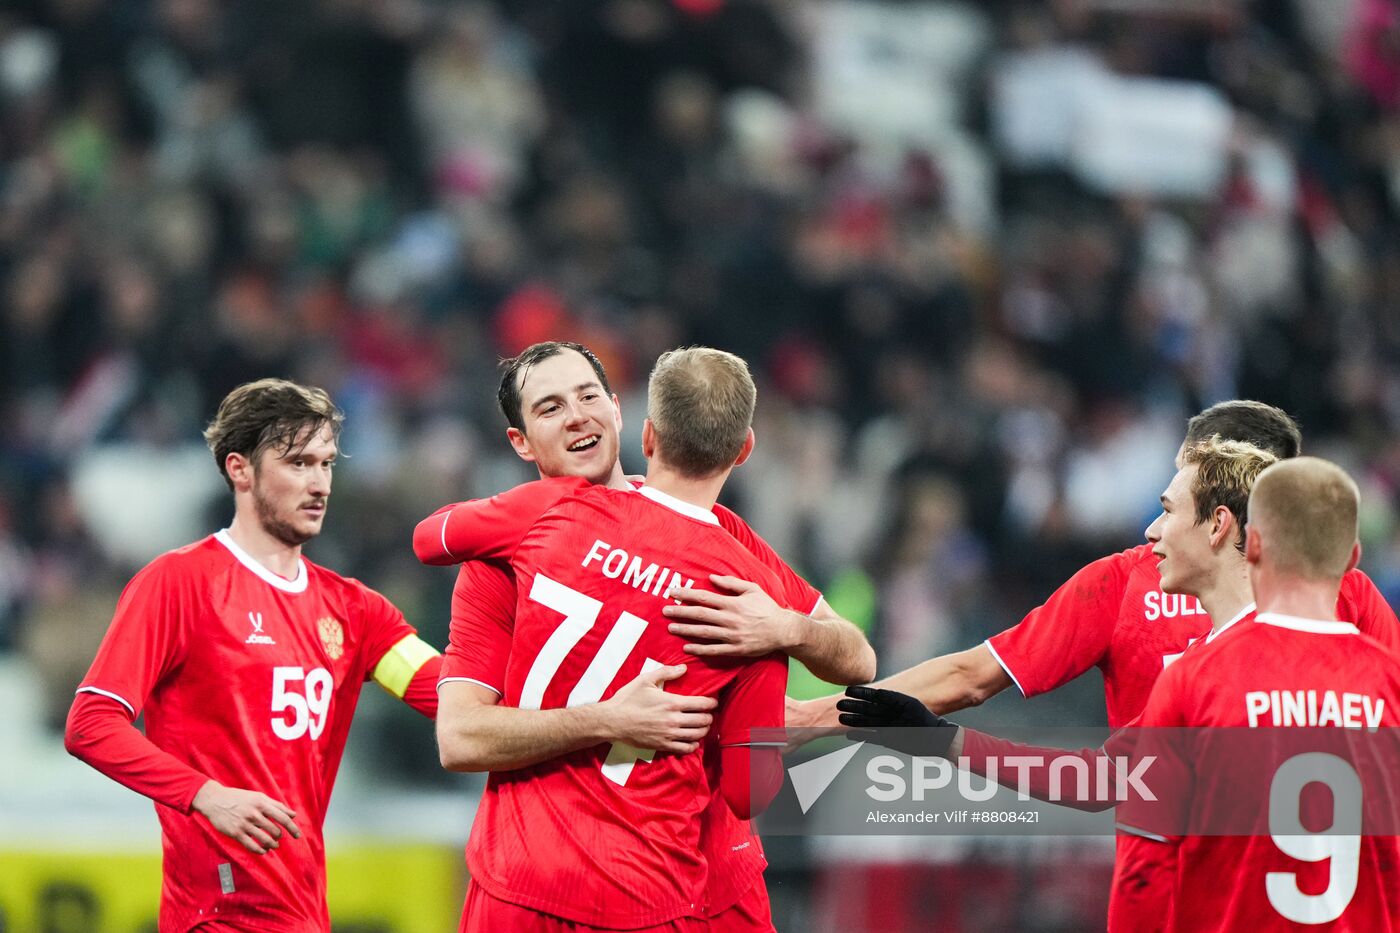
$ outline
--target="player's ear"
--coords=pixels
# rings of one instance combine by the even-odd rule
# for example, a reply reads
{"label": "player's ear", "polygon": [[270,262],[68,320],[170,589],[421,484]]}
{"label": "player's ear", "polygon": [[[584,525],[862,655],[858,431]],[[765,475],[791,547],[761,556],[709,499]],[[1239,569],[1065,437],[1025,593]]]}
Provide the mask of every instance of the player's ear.
{"label": "player's ear", "polygon": [[249,458],[239,452],[230,452],[226,457],[224,466],[226,473],[233,485],[235,491],[245,491],[251,488],[255,477],[255,473],[253,465]]}
{"label": "player's ear", "polygon": [[1262,544],[1258,529],[1252,524],[1245,524],[1245,560],[1251,564],[1259,564],[1262,552]]}
{"label": "player's ear", "polygon": [[655,453],[656,447],[656,435],[654,427],[650,418],[645,418],[642,433],[642,450],[644,458],[648,460],[652,459]]}
{"label": "player's ear", "polygon": [[1222,505],[1215,508],[1210,538],[1212,548],[1218,548],[1235,538],[1237,523],[1233,514],[1228,508]]}
{"label": "player's ear", "polygon": [[1359,540],[1354,543],[1346,572],[1349,572],[1358,567],[1362,554],[1362,546]]}
{"label": "player's ear", "polygon": [[755,444],[755,435],[751,426],[747,431],[745,440],[738,456],[735,461],[735,466],[741,465],[749,458],[753,451]]}
{"label": "player's ear", "polygon": [[512,426],[507,428],[507,437],[513,448],[519,457],[526,462],[535,462],[536,458],[532,451],[530,443],[524,432]]}
{"label": "player's ear", "polygon": [[611,397],[614,410],[614,419],[616,427],[619,432],[622,430],[623,423],[620,406],[620,402],[615,392]]}

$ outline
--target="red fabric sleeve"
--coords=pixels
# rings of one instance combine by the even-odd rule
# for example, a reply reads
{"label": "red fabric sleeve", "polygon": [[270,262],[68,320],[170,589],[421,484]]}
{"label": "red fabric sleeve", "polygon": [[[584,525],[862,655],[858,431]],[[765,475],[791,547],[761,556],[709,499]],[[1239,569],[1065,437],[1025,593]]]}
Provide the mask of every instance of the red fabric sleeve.
{"label": "red fabric sleeve", "polygon": [[[381,660],[404,639],[418,634],[416,629],[406,621],[401,612],[384,596],[371,588],[358,584],[362,595],[361,620],[365,632],[364,667],[363,677],[367,680],[372,677]],[[430,718],[435,718],[437,710],[436,686],[441,672],[442,656],[435,653],[423,660],[404,689],[401,699],[415,710]],[[417,649],[426,650],[420,643]]]}
{"label": "red fabric sleeve", "polygon": [[589,485],[588,481],[577,477],[561,477],[535,481],[486,499],[473,500],[440,509],[419,523],[415,529],[413,543],[415,553],[422,562],[431,565],[449,565],[472,559],[508,559],[532,524],[546,511],[564,497]]}
{"label": "red fabric sleeve", "polygon": [[786,682],[788,666],[786,656],[774,653],[742,664],[735,676],[720,695],[720,704],[712,730],[720,746],[754,744],[753,729],[780,729],[783,725]]}
{"label": "red fabric sleeve", "polygon": [[448,548],[443,532],[444,526],[454,510],[470,503],[460,502],[441,507],[416,525],[412,544],[415,554],[421,562],[430,565],[449,565],[455,562]]}
{"label": "red fabric sleeve", "polygon": [[776,796],[782,785],[784,770],[780,748],[740,746],[721,747],[720,754],[720,786],[718,790],[733,813],[739,820],[748,820],[765,810]]}
{"label": "red fabric sleeve", "polygon": [[814,612],[823,595],[793,570],[764,539],[760,536],[735,512],[717,504],[713,510],[723,528],[765,566],[774,572],[780,582],[783,592],[769,594],[774,600],[808,615]]}
{"label": "red fabric sleeve", "polygon": [[1114,871],[1108,913],[1107,933],[1160,933],[1168,928],[1176,879],[1177,846],[1129,834],[1119,834],[1116,840]]}
{"label": "red fabric sleeve", "polygon": [[1097,560],[1082,569],[1055,591],[1047,601],[1027,614],[1020,623],[989,639],[986,644],[1026,698],[1048,692],[1073,680],[1103,660],[1108,653],[1126,589],[1131,566],[1130,551]]}
{"label": "red fabric sleeve", "polygon": [[[1084,792],[1097,790],[1096,776],[1101,759],[1108,759],[1110,780],[1113,774],[1111,753],[1102,747],[1073,750],[1024,744],[998,738],[964,727],[962,756],[968,769],[979,775],[987,776],[989,762],[996,761],[996,781],[1003,786],[1018,790],[1022,775],[1026,777],[1026,793],[1032,798],[1088,812],[1099,812],[1116,806],[1116,783],[1111,780],[1102,799],[1095,799],[1087,793],[1082,793],[1072,770],[1063,764],[1051,765],[1074,757],[1084,762],[1090,782]],[[1014,767],[1006,759],[1017,757],[1034,757],[1042,759],[1043,764],[1036,766]],[[1060,796],[1052,796],[1051,774],[1058,775],[1055,785]],[[1114,750],[1118,754],[1129,754],[1122,751]]]}
{"label": "red fabric sleeve", "polygon": [[361,597],[360,613],[364,641],[365,679],[369,678],[384,655],[405,637],[417,634],[416,629],[408,623],[400,611],[382,594],[356,581]]}
{"label": "red fabric sleeve", "polygon": [[1337,619],[1354,623],[1364,633],[1379,641],[1393,652],[1400,653],[1400,620],[1370,578],[1359,569],[1354,569],[1343,576],[1337,608]]}
{"label": "red fabric sleeve", "polygon": [[177,670],[184,659],[187,629],[198,624],[207,607],[207,600],[201,599],[201,585],[176,554],[169,554],[157,559],[141,571],[128,583],[119,600],[111,624],[79,689],[111,697],[126,707],[131,722],[139,715],[151,690],[163,679]]}
{"label": "red fabric sleeve", "polygon": [[437,685],[440,679],[444,662],[443,655],[436,655],[425,662],[414,675],[409,684],[402,699],[408,705],[430,719],[435,719],[438,707]]}
{"label": "red fabric sleeve", "polygon": [[504,694],[505,673],[511,650],[517,590],[512,572],[498,562],[470,561],[461,566],[453,593],[451,628],[441,679],[456,679],[472,681]]}
{"label": "red fabric sleeve", "polygon": [[81,691],[76,697],[67,719],[64,740],[68,752],[117,782],[160,803],[188,814],[195,795],[210,778],[156,746],[135,727],[129,711],[119,702],[109,697]]}
{"label": "red fabric sleeve", "polygon": [[1169,666],[1155,684],[1138,722],[1132,757],[1133,768],[1145,757],[1152,757],[1152,785],[1161,796],[1156,801],[1147,801],[1132,793],[1117,807],[1117,822],[1120,830],[1164,842],[1179,842],[1181,828],[1188,825],[1193,779],[1193,757],[1182,727],[1188,724],[1190,712],[1186,707],[1185,686],[1200,668],[1186,659]]}

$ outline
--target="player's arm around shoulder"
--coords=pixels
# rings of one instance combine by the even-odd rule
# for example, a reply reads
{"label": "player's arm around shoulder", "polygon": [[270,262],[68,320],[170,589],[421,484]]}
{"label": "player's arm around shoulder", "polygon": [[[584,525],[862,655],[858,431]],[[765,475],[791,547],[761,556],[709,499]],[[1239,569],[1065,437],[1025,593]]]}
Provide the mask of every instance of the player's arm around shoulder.
{"label": "player's arm around shoulder", "polygon": [[503,559],[509,556],[531,525],[546,511],[565,497],[587,486],[587,481],[574,477],[556,477],[533,481],[488,498],[465,501],[442,507],[418,523],[413,534],[413,549],[420,562],[431,565],[451,565],[474,559]]}
{"label": "player's arm around shoulder", "polygon": [[662,608],[672,634],[693,641],[684,648],[687,653],[704,658],[732,657],[759,658],[777,651],[803,662],[818,678],[840,684],[866,683],[876,675],[875,652],[859,628],[839,615],[822,599],[809,615],[782,606],[758,584],[731,576],[715,574],[710,579],[715,591],[681,587],[672,589],[669,595],[678,602]]}

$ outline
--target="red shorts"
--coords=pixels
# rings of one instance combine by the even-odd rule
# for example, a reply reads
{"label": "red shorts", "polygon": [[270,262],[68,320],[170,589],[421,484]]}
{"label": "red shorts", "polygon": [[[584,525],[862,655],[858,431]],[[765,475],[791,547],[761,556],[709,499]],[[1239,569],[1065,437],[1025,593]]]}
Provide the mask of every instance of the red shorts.
{"label": "red shorts", "polygon": [[775,933],[771,917],[771,909],[765,883],[760,875],[736,903],[708,919],[708,933]]}
{"label": "red shorts", "polygon": [[470,883],[458,933],[562,933],[702,933],[706,930],[705,921],[698,918],[683,917],[663,924],[625,930],[591,926],[533,910],[494,897],[478,884]]}

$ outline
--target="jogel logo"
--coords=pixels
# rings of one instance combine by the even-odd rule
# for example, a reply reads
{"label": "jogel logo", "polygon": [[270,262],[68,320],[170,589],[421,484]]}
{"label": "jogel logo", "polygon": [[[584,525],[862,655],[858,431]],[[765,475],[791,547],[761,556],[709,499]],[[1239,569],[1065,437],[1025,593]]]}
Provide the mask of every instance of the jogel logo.
{"label": "jogel logo", "polygon": [[249,611],[247,615],[249,621],[254,631],[246,639],[245,644],[275,645],[275,641],[263,631],[263,613]]}

